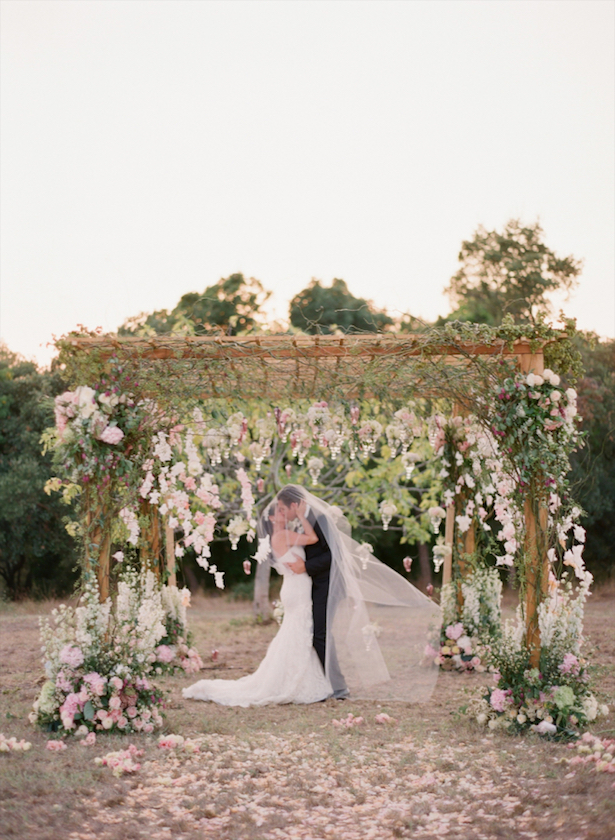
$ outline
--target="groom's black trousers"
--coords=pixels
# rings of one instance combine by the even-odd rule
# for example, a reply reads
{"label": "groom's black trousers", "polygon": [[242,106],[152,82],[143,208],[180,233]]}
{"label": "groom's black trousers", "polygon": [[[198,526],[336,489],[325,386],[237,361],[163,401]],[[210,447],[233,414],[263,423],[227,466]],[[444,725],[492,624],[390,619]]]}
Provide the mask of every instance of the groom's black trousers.
{"label": "groom's black trousers", "polygon": [[313,644],[324,670],[325,666],[327,609],[327,603],[329,587],[329,574],[312,578],[313,629]]}

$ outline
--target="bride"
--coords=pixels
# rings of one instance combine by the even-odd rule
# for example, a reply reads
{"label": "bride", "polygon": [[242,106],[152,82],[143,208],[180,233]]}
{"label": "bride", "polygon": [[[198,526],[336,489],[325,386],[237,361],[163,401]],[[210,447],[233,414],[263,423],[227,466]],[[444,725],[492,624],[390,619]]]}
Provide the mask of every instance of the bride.
{"label": "bride", "polygon": [[[317,702],[332,696],[352,696],[356,698],[428,702],[438,674],[431,648],[438,648],[441,620],[440,608],[395,571],[375,558],[370,544],[360,544],[351,537],[350,525],[340,510],[297,486],[287,485],[263,513],[259,526],[259,562],[270,562],[284,578],[280,597],[284,608],[283,623],[256,672],[238,680],[201,680],[183,691],[184,697],[237,706]],[[330,568],[325,577],[326,595],[325,648],[323,657],[322,638],[315,642],[311,570],[322,591],[322,562],[316,570],[306,560],[306,546],[309,554],[322,549],[330,559]],[[321,659],[312,644],[320,650]]]}
{"label": "bride", "polygon": [[314,544],[319,540],[306,515],[306,501],[297,508],[297,514],[303,533],[289,529],[287,520],[279,503],[273,502],[266,512],[262,529],[270,539],[274,568],[284,577],[280,597],[284,610],[284,617],[278,633],[271,643],[265,657],[256,672],[235,681],[223,680],[202,680],[182,691],[185,698],[213,701],[223,705],[242,706],[293,703],[314,703],[328,698],[333,692],[313,645],[312,600],[312,581],[306,572],[296,573],[290,567],[298,560],[305,560],[304,546]]}

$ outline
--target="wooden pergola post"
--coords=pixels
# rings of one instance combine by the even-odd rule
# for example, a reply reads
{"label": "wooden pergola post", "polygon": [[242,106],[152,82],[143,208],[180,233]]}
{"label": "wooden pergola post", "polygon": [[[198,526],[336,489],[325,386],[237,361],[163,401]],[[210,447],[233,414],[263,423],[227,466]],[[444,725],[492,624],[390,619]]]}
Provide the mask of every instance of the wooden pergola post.
{"label": "wooden pergola post", "polygon": [[[548,513],[544,488],[534,486],[529,489],[524,508],[526,531],[525,543],[526,561],[525,628],[526,645],[530,653],[530,666],[538,669],[540,661],[541,644],[538,620],[538,606],[548,592],[548,574],[549,568],[547,552],[547,531]],[[521,371],[526,374],[531,373],[542,375],[544,371],[544,356],[542,350],[535,353],[519,354],[519,362]]]}
{"label": "wooden pergola post", "polygon": [[174,530],[169,524],[168,517],[165,517],[165,549],[167,573],[168,574],[167,581],[168,585],[176,586],[177,584],[175,550],[175,545]]}
{"label": "wooden pergola post", "polygon": [[100,503],[93,503],[91,491],[88,487],[85,491],[85,520],[86,528],[85,551],[85,561],[86,569],[91,572],[93,566],[95,568],[99,591],[99,597],[102,604],[109,596],[110,590],[109,582],[110,576],[110,554],[111,546],[110,539],[109,518],[108,513]]}
{"label": "wooden pergola post", "polygon": [[142,559],[148,563],[160,580],[162,569],[161,557],[162,551],[161,526],[160,515],[157,507],[151,504],[147,501],[141,501],[140,514],[149,518],[149,525],[142,533]]}

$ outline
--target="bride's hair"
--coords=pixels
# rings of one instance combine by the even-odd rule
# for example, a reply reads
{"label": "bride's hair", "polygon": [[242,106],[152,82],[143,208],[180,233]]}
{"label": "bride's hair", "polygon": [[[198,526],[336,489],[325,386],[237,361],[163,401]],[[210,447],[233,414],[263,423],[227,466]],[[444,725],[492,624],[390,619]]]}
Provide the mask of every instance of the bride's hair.
{"label": "bride's hair", "polygon": [[264,531],[264,535],[271,537],[273,533],[273,524],[271,521],[271,517],[275,515],[277,505],[275,500],[266,506],[261,517],[262,529]]}
{"label": "bride's hair", "polygon": [[293,503],[299,503],[306,499],[305,491],[300,487],[296,485],[288,485],[278,492],[277,499],[287,506]]}

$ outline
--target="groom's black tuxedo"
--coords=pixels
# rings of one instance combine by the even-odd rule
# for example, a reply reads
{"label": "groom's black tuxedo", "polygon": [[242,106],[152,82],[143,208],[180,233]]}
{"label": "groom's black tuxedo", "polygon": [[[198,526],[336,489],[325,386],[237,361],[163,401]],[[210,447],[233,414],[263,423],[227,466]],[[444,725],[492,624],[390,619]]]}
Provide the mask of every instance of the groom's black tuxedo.
{"label": "groom's black tuxedo", "polygon": [[305,546],[305,565],[307,573],[312,579],[313,623],[313,645],[325,669],[326,629],[327,604],[332,556],[331,551],[316,517],[311,510],[307,518],[314,529],[319,542]]}
{"label": "groom's black tuxedo", "polygon": [[[305,546],[305,563],[306,571],[312,579],[313,627],[313,645],[324,669],[326,670],[327,624],[327,612],[332,554],[331,549],[323,533],[317,518],[311,510],[307,517],[318,538],[318,542]],[[336,698],[342,699],[348,696],[348,690],[343,676],[340,670],[335,649],[331,638],[329,656],[329,671],[328,675]]]}

